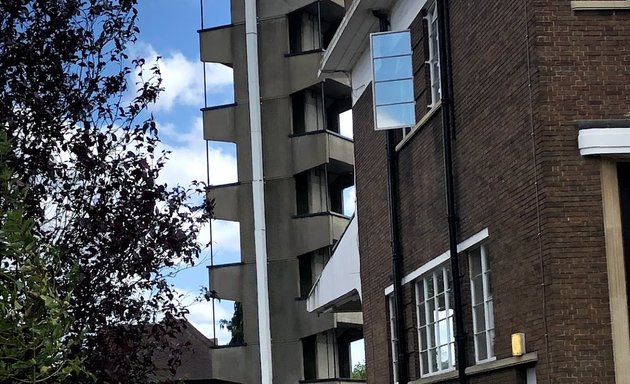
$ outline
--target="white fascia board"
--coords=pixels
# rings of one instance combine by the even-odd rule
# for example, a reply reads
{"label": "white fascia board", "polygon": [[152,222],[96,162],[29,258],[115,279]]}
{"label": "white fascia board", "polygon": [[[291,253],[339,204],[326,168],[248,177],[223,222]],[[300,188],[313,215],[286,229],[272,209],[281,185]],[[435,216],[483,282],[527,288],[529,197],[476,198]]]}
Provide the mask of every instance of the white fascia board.
{"label": "white fascia board", "polygon": [[578,139],[578,147],[582,156],[597,155],[630,155],[630,126],[626,128],[591,128],[579,130]]}
{"label": "white fascia board", "polygon": [[[407,284],[449,260],[450,256],[450,250],[448,250],[434,258],[409,274],[403,277],[400,284],[404,285]],[[480,243],[489,237],[489,232],[487,227],[479,232],[465,240],[461,242],[457,245],[457,252],[460,253],[469,249]],[[389,285],[384,291],[386,296],[393,293],[393,285]]]}
{"label": "white fascia board", "polygon": [[378,31],[378,19],[372,14],[372,10],[390,10],[390,30],[395,31],[407,29],[429,0],[355,0],[347,11],[337,31],[323,57],[319,71],[319,76],[324,78],[326,74],[338,72],[351,73],[353,92],[352,96],[353,104],[359,99],[363,92],[372,80],[372,73],[369,46],[369,34]]}
{"label": "white fascia board", "polygon": [[307,310],[310,312],[319,311],[325,308],[340,304],[355,292],[361,297],[360,264],[358,241],[358,227],[357,220],[355,215],[350,222],[346,230],[337,245],[331,258],[326,265],[320,276],[311,290],[307,299]]}
{"label": "white fascia board", "polygon": [[349,72],[352,68],[362,52],[368,46],[369,34],[378,28],[378,19],[372,14],[372,10],[376,9],[387,8],[379,5],[378,3],[389,5],[392,0],[354,0],[343,19],[324,55],[320,67],[319,74],[339,72]]}

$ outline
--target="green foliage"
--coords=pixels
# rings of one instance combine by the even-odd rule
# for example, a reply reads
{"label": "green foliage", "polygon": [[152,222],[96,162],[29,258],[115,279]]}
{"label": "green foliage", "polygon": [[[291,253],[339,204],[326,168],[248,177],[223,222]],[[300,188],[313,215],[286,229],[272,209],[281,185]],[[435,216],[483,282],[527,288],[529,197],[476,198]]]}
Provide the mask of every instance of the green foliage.
{"label": "green foliage", "polygon": [[[170,187],[156,181],[169,155],[161,150],[157,126],[148,109],[162,91],[158,63],[146,70],[144,59],[127,57],[126,49],[136,42],[137,0],[0,0],[0,129],[6,131],[4,168],[0,169],[3,199],[0,203],[1,322],[1,375],[10,383],[18,382],[30,371],[27,381],[65,382],[74,383],[147,383],[153,370],[151,351],[172,346],[166,339],[173,337],[187,312],[168,280],[171,272],[167,267],[194,265],[202,247],[197,241],[198,230],[212,215],[212,205],[203,198],[207,186],[195,182],[190,188]],[[192,196],[202,201],[197,205],[190,204]],[[171,364],[177,366],[175,352]]]}
{"label": "green foliage", "polygon": [[[55,287],[54,280],[49,278],[46,264],[58,262],[58,254],[51,248],[45,248],[33,235],[33,220],[24,218],[23,198],[25,191],[17,186],[18,182],[5,162],[10,152],[10,145],[4,131],[0,131],[0,224],[0,383],[28,382],[32,383],[64,378],[83,369],[82,362],[78,357],[68,358],[68,351],[78,342],[73,338],[66,337],[73,321],[72,316],[69,312],[69,296],[62,296]],[[76,269],[72,269],[71,273],[76,277]]]}
{"label": "green foliage", "polygon": [[365,363],[363,362],[359,362],[354,365],[353,370],[351,376],[352,379],[361,379],[365,380],[367,379]]}
{"label": "green foliage", "polygon": [[232,336],[230,341],[228,345],[239,345],[244,343],[243,319],[243,315],[242,304],[239,302],[234,302],[234,313],[231,320],[221,319],[219,323],[221,329],[226,329],[230,332]]}

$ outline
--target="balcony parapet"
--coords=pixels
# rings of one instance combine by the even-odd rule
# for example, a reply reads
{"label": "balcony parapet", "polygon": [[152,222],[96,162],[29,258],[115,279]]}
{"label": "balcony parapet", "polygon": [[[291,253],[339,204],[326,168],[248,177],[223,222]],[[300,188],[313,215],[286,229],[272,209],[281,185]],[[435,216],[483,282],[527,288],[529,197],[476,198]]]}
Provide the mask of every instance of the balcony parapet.
{"label": "balcony parapet", "polygon": [[330,131],[315,131],[291,136],[294,165],[293,173],[297,174],[316,167],[334,160],[340,163],[348,165],[350,172],[354,166],[353,141],[349,139]]}
{"label": "balcony parapet", "polygon": [[252,209],[252,192],[250,186],[240,183],[227,184],[215,186],[210,189],[208,193],[208,199],[215,199],[214,214],[214,218],[219,220],[242,221],[245,214],[248,214]]}
{"label": "balcony parapet", "polygon": [[232,66],[234,62],[233,47],[233,39],[241,33],[244,41],[245,37],[243,25],[230,24],[226,25],[198,30],[200,45],[200,58],[202,62],[215,63],[219,63]]}
{"label": "balcony parapet", "polygon": [[366,383],[366,380],[361,379],[339,378],[330,378],[326,379],[306,380],[300,380],[299,383],[302,384],[343,384]]}
{"label": "balcony parapet", "polygon": [[292,228],[293,230],[294,254],[305,254],[333,244],[334,240],[338,240],[343,233],[349,221],[349,217],[332,212],[317,213],[304,215],[294,216]]}
{"label": "balcony parapet", "polygon": [[[259,366],[258,353],[258,345],[242,344],[244,345],[216,347],[211,349],[212,375],[213,379],[223,382],[244,383],[254,383],[260,380]],[[238,369],[234,366],[236,361],[240,367],[247,367],[247,369]]]}
{"label": "balcony parapet", "polygon": [[251,294],[252,290],[255,290],[255,264],[246,264],[241,262],[221,265],[208,266],[209,278],[210,282],[209,286],[213,287],[219,298],[229,300],[242,302],[246,299],[246,295]]}
{"label": "balcony parapet", "polygon": [[203,118],[203,123],[204,139],[208,140],[234,142],[238,142],[240,136],[248,132],[248,104],[241,104],[233,103],[206,108],[202,108]]}
{"label": "balcony parapet", "polygon": [[290,93],[297,92],[314,85],[320,81],[317,76],[318,67],[323,56],[323,50],[319,49],[296,54],[286,55],[289,65]]}

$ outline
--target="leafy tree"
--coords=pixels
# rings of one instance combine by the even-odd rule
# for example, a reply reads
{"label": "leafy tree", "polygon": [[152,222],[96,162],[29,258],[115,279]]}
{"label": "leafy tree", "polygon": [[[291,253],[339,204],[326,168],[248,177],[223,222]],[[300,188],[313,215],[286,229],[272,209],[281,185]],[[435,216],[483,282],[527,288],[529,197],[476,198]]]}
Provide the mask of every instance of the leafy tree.
{"label": "leafy tree", "polygon": [[243,316],[242,304],[239,302],[234,302],[234,312],[231,320],[221,319],[219,323],[221,329],[227,329],[231,334],[231,338],[228,345],[238,345],[244,343]]}
{"label": "leafy tree", "polygon": [[[35,382],[49,381],[54,378],[62,379],[75,372],[81,372],[82,364],[79,358],[68,359],[68,352],[77,340],[63,337],[68,333],[73,320],[68,310],[68,297],[62,297],[47,274],[46,264],[58,262],[57,253],[52,249],[44,250],[32,234],[32,220],[24,219],[23,198],[24,190],[19,188],[12,172],[6,164],[6,158],[10,150],[10,146],[6,138],[6,132],[0,130],[0,248],[2,252],[2,262],[0,266],[0,301],[5,305],[0,305],[0,383]],[[75,278],[76,274],[72,273],[68,280]]]}
{"label": "leafy tree", "polygon": [[[49,307],[42,298],[30,298],[28,286],[18,286],[16,295],[26,302],[19,307],[16,301],[2,300],[0,311],[25,315],[28,305],[34,305],[45,319],[57,319],[60,323],[50,327],[44,324],[45,332],[61,332],[64,336],[52,338],[63,343],[54,357],[53,367],[61,366],[62,362],[82,362],[82,369],[67,370],[69,382],[137,383],[151,381],[151,345],[169,346],[163,338],[175,335],[187,311],[179,303],[177,294],[167,281],[169,266],[194,264],[201,250],[196,240],[199,227],[211,217],[211,204],[190,205],[191,196],[205,192],[205,186],[195,182],[190,188],[170,187],[155,181],[168,156],[159,149],[159,138],[153,116],[146,111],[161,93],[160,69],[156,64],[147,70],[143,59],[129,59],[124,51],[136,41],[137,0],[0,0],[0,129],[5,130],[13,151],[6,157],[6,164],[13,172],[12,179],[22,191],[19,208],[1,207],[5,221],[19,213],[23,221],[16,224],[25,238],[14,240],[27,247],[32,238],[37,245],[32,250],[35,268],[44,268],[50,281],[43,286],[52,300]],[[11,251],[2,248],[0,259],[9,269],[30,256],[18,248]],[[128,84],[134,74],[141,79],[137,84]],[[47,381],[60,380],[64,377],[54,376]],[[34,281],[31,291],[39,288]],[[132,344],[145,347],[131,349]]]}
{"label": "leafy tree", "polygon": [[365,363],[363,362],[359,362],[354,365],[353,370],[351,376],[352,379],[361,379],[365,380],[367,378],[366,371]]}

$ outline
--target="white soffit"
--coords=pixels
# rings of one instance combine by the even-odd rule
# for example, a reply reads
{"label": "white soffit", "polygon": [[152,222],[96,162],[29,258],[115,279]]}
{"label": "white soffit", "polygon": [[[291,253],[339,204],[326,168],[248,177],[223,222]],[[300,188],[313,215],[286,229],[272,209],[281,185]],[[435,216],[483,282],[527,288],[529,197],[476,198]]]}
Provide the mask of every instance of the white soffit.
{"label": "white soffit", "polygon": [[595,155],[630,155],[630,120],[625,127],[595,128],[580,129],[578,136],[578,147],[582,156]]}
{"label": "white soffit", "polygon": [[378,31],[379,21],[373,14],[373,10],[383,10],[390,9],[395,0],[354,0],[343,19],[323,57],[320,67],[320,74],[341,71],[349,72],[359,58],[361,54],[369,45],[369,33]]}
{"label": "white soffit", "polygon": [[310,312],[319,311],[339,305],[356,294],[361,298],[360,265],[358,243],[358,228],[356,214],[351,220],[335,249],[333,255],[326,265],[320,276],[311,290],[307,299],[307,310]]}

